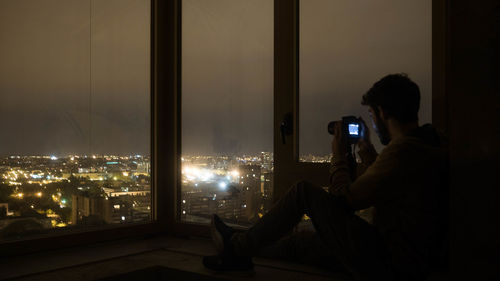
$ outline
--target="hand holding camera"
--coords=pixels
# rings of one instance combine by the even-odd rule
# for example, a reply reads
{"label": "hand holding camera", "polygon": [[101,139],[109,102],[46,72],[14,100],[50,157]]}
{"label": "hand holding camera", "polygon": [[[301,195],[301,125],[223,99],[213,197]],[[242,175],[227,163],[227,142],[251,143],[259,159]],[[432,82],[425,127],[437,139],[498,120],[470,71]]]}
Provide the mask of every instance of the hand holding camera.
{"label": "hand holding camera", "polygon": [[371,142],[370,136],[370,132],[364,120],[360,117],[359,116],[360,125],[362,133],[362,137],[359,140],[357,144],[357,145],[361,151],[362,150],[374,149],[373,145]]}
{"label": "hand holding camera", "polygon": [[[348,144],[354,144],[358,142],[358,140],[364,136],[364,130],[365,125],[363,120],[354,116],[344,116],[341,121],[331,121],[328,125],[328,132],[333,135],[339,135],[335,131],[335,126],[340,126],[340,133],[346,135],[347,137]],[[335,125],[339,123],[341,125]]]}
{"label": "hand holding camera", "polygon": [[332,142],[332,148],[333,158],[336,163],[346,161],[351,171],[351,176],[354,180],[356,165],[355,160],[352,150],[352,144],[356,144],[359,142],[365,142],[365,137],[366,125],[362,119],[351,116],[344,116],[341,121],[333,121],[328,124],[328,132],[334,136]]}
{"label": "hand holding camera", "polygon": [[329,122],[328,127],[328,132],[334,136],[332,143],[332,151],[335,157],[341,157],[345,156],[347,152],[351,153],[351,145],[358,143],[359,140],[364,138],[364,133],[366,126],[363,120],[359,119],[354,116],[344,116],[341,121],[335,121]]}
{"label": "hand holding camera", "polygon": [[336,161],[344,161],[346,156],[347,150],[347,146],[345,137],[342,131],[343,124],[342,121],[333,121],[335,122],[330,122],[329,127],[328,126],[329,132],[333,135],[332,144],[331,142],[332,148],[332,153],[335,160]]}

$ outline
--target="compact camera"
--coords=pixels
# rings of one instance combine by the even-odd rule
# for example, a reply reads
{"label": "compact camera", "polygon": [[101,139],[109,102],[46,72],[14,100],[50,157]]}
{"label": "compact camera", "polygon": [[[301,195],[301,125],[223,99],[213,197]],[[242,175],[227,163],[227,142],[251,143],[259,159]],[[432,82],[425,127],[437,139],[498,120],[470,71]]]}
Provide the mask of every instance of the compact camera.
{"label": "compact camera", "polygon": [[[347,139],[349,145],[350,144],[356,144],[359,140],[359,139],[363,137],[364,134],[360,119],[359,119],[354,116],[346,116],[342,117],[342,130]],[[328,125],[328,132],[333,135],[334,135],[334,127],[335,123],[340,121],[331,121]]]}

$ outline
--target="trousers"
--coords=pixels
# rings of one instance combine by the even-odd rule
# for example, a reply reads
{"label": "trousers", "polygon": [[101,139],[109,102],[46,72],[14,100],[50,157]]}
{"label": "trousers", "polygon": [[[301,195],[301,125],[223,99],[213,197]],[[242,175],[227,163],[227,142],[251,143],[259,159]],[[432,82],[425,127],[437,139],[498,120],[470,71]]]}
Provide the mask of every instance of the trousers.
{"label": "trousers", "polygon": [[[313,183],[305,181],[301,181],[292,186],[284,196],[254,225],[246,231],[235,233],[230,239],[237,254],[245,256],[253,256],[261,254],[268,256],[274,255],[278,257],[304,259],[324,265],[331,262],[331,268],[337,268],[340,263],[346,270],[350,272],[355,280],[379,280],[390,281],[395,279],[390,260],[390,255],[377,228],[356,215],[340,197],[332,195]],[[308,234],[288,235],[300,221],[304,214],[310,218],[315,229],[315,233]]]}

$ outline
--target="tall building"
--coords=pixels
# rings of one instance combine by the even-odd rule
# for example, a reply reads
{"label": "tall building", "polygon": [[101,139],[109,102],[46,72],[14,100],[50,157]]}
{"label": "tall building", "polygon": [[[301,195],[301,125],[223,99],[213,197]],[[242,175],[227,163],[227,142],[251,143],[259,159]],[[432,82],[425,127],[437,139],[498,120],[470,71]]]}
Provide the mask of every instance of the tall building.
{"label": "tall building", "polygon": [[261,185],[261,165],[240,165],[239,168],[240,179],[240,183],[241,191],[244,197],[241,208],[244,209],[244,214],[247,220],[251,222],[258,220],[259,216],[258,215],[261,205],[262,201],[263,189]]}
{"label": "tall building", "polygon": [[91,197],[80,195],[73,195],[72,198],[73,203],[72,212],[72,224],[111,224],[137,222],[148,221],[150,218],[150,213],[149,209],[144,209],[140,206],[135,205],[146,205],[140,203],[141,199],[143,202],[144,196],[131,196],[131,195],[111,197]]}

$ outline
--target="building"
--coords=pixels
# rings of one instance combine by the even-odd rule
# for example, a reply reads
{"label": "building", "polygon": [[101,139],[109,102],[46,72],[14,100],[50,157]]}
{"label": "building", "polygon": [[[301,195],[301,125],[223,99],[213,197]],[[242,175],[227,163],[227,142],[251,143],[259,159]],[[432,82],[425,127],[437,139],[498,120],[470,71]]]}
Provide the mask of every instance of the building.
{"label": "building", "polygon": [[73,224],[114,224],[136,222],[142,222],[150,220],[150,215],[149,198],[148,196],[145,203],[142,196],[138,196],[138,197],[130,195],[109,197],[90,197],[79,195],[72,195],[72,203],[73,203],[71,220]]}

